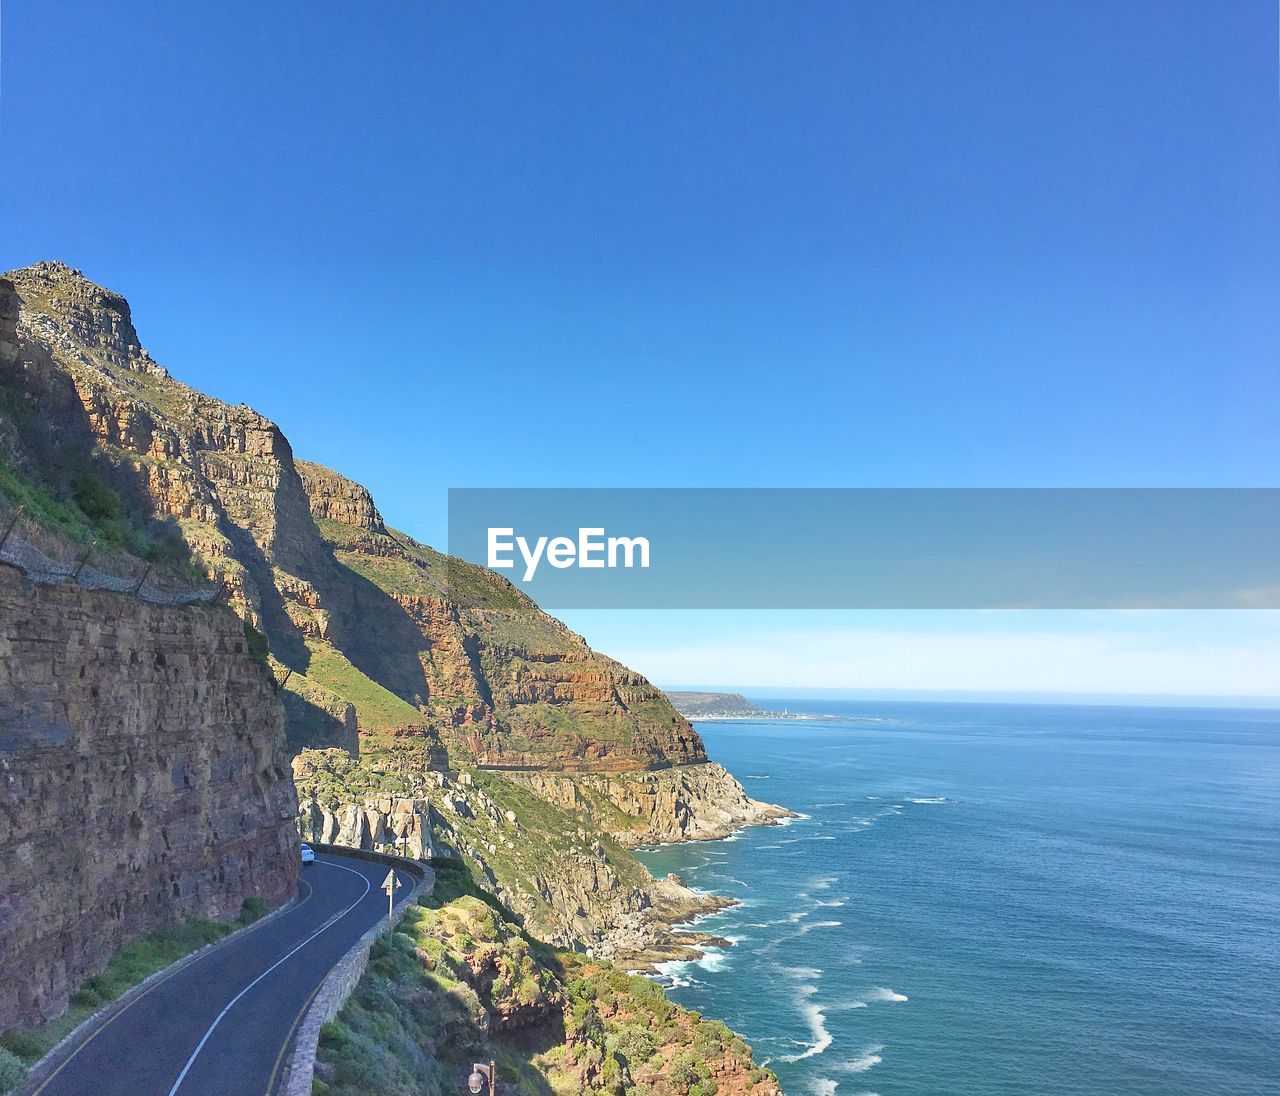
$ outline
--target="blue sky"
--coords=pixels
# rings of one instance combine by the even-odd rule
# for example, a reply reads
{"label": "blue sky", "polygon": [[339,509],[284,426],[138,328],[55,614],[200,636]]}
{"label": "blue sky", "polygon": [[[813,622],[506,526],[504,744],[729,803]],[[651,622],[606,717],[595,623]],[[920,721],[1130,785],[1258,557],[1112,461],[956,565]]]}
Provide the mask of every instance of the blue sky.
{"label": "blue sky", "polygon": [[[2,7],[0,267],[57,256],[130,297],[144,342],[186,382],[279,420],[298,452],[369,484],[393,524],[442,544],[448,486],[1273,485],[1280,446],[1280,142],[1278,134],[1274,3],[717,3],[172,5],[8,2]],[[597,645],[636,649],[662,622],[638,617],[572,619]],[[708,620],[703,650],[724,649],[736,625]]]}

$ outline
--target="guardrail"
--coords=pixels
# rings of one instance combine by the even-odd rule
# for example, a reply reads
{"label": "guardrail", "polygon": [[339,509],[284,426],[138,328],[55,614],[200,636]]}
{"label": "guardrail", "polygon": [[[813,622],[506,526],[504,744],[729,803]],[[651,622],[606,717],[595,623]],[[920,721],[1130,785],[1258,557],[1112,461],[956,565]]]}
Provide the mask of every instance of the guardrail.
{"label": "guardrail", "polygon": [[[320,1028],[338,1015],[365,972],[373,943],[382,935],[392,930],[393,924],[381,918],[340,960],[317,989],[299,1024],[292,1053],[277,1092],[282,1096],[311,1096]],[[434,885],[434,873],[430,867],[416,860],[343,846],[309,842],[316,851],[386,864],[412,874],[418,880],[401,904],[395,922],[399,922],[405,909]]]}
{"label": "guardrail", "polygon": [[59,538],[48,533],[17,509],[0,515],[0,561],[19,568],[36,582],[51,584],[72,580],[84,587],[132,595],[150,603],[172,605],[213,602],[223,592],[224,586],[201,589],[187,588],[166,588],[151,581],[151,567],[139,560],[115,558],[116,570],[136,573],[112,574],[91,565],[97,547],[93,544],[82,546],[71,560],[61,558],[70,546]]}

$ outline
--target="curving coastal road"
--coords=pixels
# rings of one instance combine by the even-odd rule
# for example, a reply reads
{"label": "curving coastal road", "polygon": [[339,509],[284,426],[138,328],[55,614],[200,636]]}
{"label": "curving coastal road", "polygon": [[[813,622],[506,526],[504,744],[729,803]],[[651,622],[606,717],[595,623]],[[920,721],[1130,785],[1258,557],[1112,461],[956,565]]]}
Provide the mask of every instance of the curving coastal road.
{"label": "curving coastal road", "polygon": [[[300,903],[285,913],[209,951],[167,978],[160,979],[124,1009],[84,1033],[64,1051],[54,1071],[30,1092],[38,1096],[273,1096],[279,1083],[299,1020],[328,972],[371,926],[387,915],[387,897],[380,887],[388,870],[386,865],[318,853],[314,864],[303,868]],[[399,905],[416,881],[397,870]]]}

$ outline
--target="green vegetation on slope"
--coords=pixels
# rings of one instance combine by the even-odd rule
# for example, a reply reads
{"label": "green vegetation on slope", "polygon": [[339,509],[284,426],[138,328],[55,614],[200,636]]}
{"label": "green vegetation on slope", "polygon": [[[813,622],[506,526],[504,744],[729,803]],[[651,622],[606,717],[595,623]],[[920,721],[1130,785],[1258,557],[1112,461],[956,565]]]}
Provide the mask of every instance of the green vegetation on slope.
{"label": "green vegetation on slope", "polygon": [[130,496],[132,503],[122,494],[125,484],[134,487],[133,455],[105,447],[88,451],[66,442],[43,416],[37,400],[0,378],[0,496],[36,526],[75,546],[92,545],[105,556],[123,552],[148,563],[159,564],[188,579],[192,577],[190,553],[172,524],[156,520],[136,490]]}
{"label": "green vegetation on slope", "polygon": [[777,1094],[775,1075],[752,1064],[749,1046],[727,1028],[674,1005],[655,983],[607,964],[548,948],[517,928],[501,905],[478,889],[461,866],[441,862],[434,892],[406,911],[397,932],[375,944],[367,972],[338,1018],[322,1030],[314,1092],[331,1096],[411,1096],[463,1092],[472,1061],[497,1061],[500,1089],[546,1094],[609,1093],[618,1096],[712,1096],[717,1092]]}
{"label": "green vegetation on slope", "polygon": [[370,731],[391,731],[401,727],[422,725],[425,721],[422,712],[370,678],[350,662],[344,654],[325,641],[308,637],[305,641],[309,657],[304,676],[326,690],[348,701],[355,707],[361,728]]}

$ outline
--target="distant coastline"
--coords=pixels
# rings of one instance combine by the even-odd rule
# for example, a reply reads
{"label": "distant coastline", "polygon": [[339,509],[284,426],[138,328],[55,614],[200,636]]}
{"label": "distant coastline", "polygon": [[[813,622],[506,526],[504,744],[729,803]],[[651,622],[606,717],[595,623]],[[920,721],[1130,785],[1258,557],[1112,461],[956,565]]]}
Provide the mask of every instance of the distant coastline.
{"label": "distant coastline", "polygon": [[829,715],[795,712],[785,709],[781,712],[760,707],[740,693],[697,691],[678,691],[666,690],[666,695],[679,713],[687,719],[705,721],[766,720],[820,720],[836,718]]}

